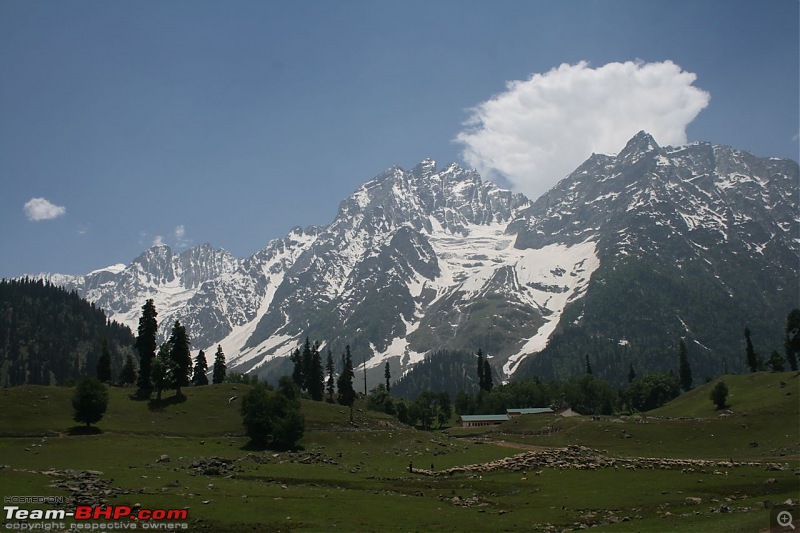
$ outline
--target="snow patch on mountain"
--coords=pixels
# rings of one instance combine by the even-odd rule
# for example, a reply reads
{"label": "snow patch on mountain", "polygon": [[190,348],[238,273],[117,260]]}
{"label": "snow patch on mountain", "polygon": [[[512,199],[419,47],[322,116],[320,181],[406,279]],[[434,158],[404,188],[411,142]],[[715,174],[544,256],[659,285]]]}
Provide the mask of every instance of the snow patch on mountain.
{"label": "snow patch on mountain", "polygon": [[[153,246],[127,266],[113,265],[83,276],[41,275],[54,283],[73,289],[108,312],[109,317],[136,329],[144,300],[154,298],[163,340],[176,319],[192,334],[192,347],[212,353],[221,344],[232,369],[268,374],[283,364],[282,359],[308,335],[339,349],[352,342],[358,345],[357,365],[364,358],[370,382],[382,379],[381,364],[400,360],[399,376],[436,349],[476,350],[480,346],[506,378],[517,372],[521,362],[546,348],[568,304],[586,295],[590,278],[602,261],[627,256],[672,254],[679,268],[682,254],[701,258],[733,298],[731,279],[723,280],[716,268],[721,252],[754,256],[777,263],[795,258],[800,250],[796,162],[757,158],[747,153],[703,143],[661,149],[647,133],[638,133],[618,155],[595,154],[536,202],[482,180],[476,172],[451,164],[437,170],[434,160],[425,160],[409,171],[393,166],[360,187],[340,204],[336,218],[327,227],[296,229],[250,257],[239,259],[206,244],[176,254],[167,246]],[[481,345],[493,334],[494,350]]]}
{"label": "snow patch on mountain", "polygon": [[527,249],[515,266],[520,283],[526,287],[528,296],[533,304],[548,310],[543,315],[546,321],[538,330],[535,335],[527,340],[520,351],[509,358],[503,367],[504,376],[511,376],[525,357],[535,354],[544,349],[551,335],[555,329],[567,304],[582,296],[586,290],[591,276],[601,263],[596,252],[596,241],[586,241],[576,245],[551,244],[540,249]]}

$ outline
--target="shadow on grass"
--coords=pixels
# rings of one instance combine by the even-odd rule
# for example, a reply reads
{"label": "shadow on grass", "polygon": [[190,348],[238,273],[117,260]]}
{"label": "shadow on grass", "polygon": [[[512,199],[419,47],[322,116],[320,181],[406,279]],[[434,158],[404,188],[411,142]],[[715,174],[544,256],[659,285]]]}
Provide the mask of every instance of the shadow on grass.
{"label": "shadow on grass", "polygon": [[93,426],[75,426],[70,428],[67,432],[68,435],[73,436],[98,435],[103,432],[99,427]]}
{"label": "shadow on grass", "polygon": [[280,447],[273,444],[266,445],[262,444],[258,444],[251,440],[239,448],[246,451],[261,452],[301,452],[305,450],[304,446],[298,445],[291,447]]}
{"label": "shadow on grass", "polygon": [[156,399],[150,399],[148,402],[148,409],[151,411],[159,411],[163,410],[167,406],[180,404],[186,401],[187,397],[184,395],[174,395],[166,398]]}
{"label": "shadow on grass", "polygon": [[150,401],[151,392],[149,391],[136,390],[128,395],[128,398],[133,401]]}

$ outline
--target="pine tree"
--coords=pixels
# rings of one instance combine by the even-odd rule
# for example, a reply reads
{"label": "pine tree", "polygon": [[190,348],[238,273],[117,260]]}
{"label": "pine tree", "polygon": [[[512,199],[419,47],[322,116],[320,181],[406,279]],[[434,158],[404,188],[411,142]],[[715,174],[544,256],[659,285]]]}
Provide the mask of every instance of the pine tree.
{"label": "pine tree", "polygon": [[308,380],[308,391],[313,401],[322,401],[324,397],[324,375],[321,357],[319,350],[319,343],[315,342],[311,351],[311,357]]}
{"label": "pine tree", "polygon": [[386,391],[390,393],[390,384],[391,376],[390,367],[390,363],[387,361],[385,364],[385,372],[384,372]]}
{"label": "pine tree", "polygon": [[368,393],[367,386],[367,375],[366,358],[365,353],[362,357],[363,368],[364,388],[364,394],[366,397]]}
{"label": "pine tree", "polygon": [[479,391],[485,390],[485,380],[484,376],[485,366],[482,351],[479,347],[477,354],[477,373],[478,377]]}
{"label": "pine tree", "polygon": [[759,360],[758,356],[755,352],[751,340],[751,333],[748,326],[746,327],[744,332],[746,343],[746,359],[750,372],[756,372],[759,368]]}
{"label": "pine tree", "polygon": [[492,370],[489,362],[487,357],[484,361],[484,372],[483,370],[484,378],[484,390],[487,392],[491,392],[493,385],[493,381]]}
{"label": "pine tree", "polygon": [[800,309],[793,309],[787,316],[785,344],[785,357],[792,371],[798,371],[798,359],[800,359]]}
{"label": "pine tree", "polygon": [[157,314],[153,299],[148,299],[142,308],[142,314],[139,321],[138,334],[136,341],[136,346],[139,356],[139,373],[137,385],[140,394],[144,396],[149,396],[152,389],[152,385],[150,375],[150,370],[151,364],[156,355],[158,326],[156,320]]}
{"label": "pine tree", "polygon": [[204,351],[201,349],[195,359],[192,379],[192,383],[196,386],[208,385],[208,380],[207,373],[208,367]]}
{"label": "pine tree", "polygon": [[301,352],[298,347],[291,355],[290,358],[293,364],[292,380],[299,388],[303,388],[303,368]]}
{"label": "pine tree", "polygon": [[338,403],[350,407],[350,421],[353,422],[353,407],[356,397],[356,393],[353,384],[354,375],[352,363],[352,359],[349,345],[347,344],[344,357],[344,368],[340,374],[337,382],[338,396]]}
{"label": "pine tree", "polygon": [[588,352],[585,356],[585,373],[591,376],[593,372],[589,357],[589,356]]}
{"label": "pine tree", "polygon": [[174,386],[174,375],[173,371],[174,365],[170,356],[170,347],[168,343],[162,343],[157,356],[153,361],[151,367],[151,377],[152,383],[157,395],[157,400],[161,400],[162,391]]}
{"label": "pine tree", "polygon": [[628,377],[628,383],[632,383],[635,380],[636,376],[632,363],[630,363]]}
{"label": "pine tree", "polygon": [[189,375],[192,367],[192,361],[190,353],[190,343],[185,328],[177,319],[174,325],[168,342],[170,351],[169,353],[170,359],[171,369],[173,373],[174,385],[177,397],[182,397],[181,388],[190,385]]}
{"label": "pine tree", "polygon": [[137,377],[135,365],[132,357],[129,353],[126,357],[125,365],[124,364],[119,377],[119,382],[123,385],[131,385],[137,382]]}
{"label": "pine tree", "polygon": [[327,383],[328,401],[332,403],[334,400],[335,384],[335,380],[334,376],[335,370],[334,362],[331,350],[328,348],[327,352],[326,367],[327,374],[328,376]]}
{"label": "pine tree", "polygon": [[219,345],[215,355],[215,361],[213,367],[212,383],[216,384],[223,383],[225,379],[226,371],[226,365],[225,356],[222,349],[221,345]]}
{"label": "pine tree", "polygon": [[308,337],[306,337],[301,356],[301,388],[306,391],[309,391],[312,379],[312,375],[313,359],[311,343]]}
{"label": "pine tree", "polygon": [[681,338],[679,345],[679,377],[681,388],[685,391],[691,390],[693,381],[691,367],[688,359],[687,350],[684,340]]}
{"label": "pine tree", "polygon": [[109,349],[107,339],[104,339],[102,344],[101,355],[97,362],[96,369],[97,379],[102,383],[110,382],[112,378],[111,359],[111,355]]}

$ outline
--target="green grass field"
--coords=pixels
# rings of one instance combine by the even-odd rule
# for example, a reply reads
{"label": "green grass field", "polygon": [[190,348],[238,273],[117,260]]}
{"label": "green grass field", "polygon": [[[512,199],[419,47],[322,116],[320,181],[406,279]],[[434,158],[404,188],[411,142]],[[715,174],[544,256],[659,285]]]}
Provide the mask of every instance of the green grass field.
{"label": "green grass field", "polygon": [[[0,491],[5,496],[38,495],[71,495],[52,472],[70,469],[101,471],[109,504],[188,510],[189,531],[558,531],[595,526],[601,531],[756,531],[769,529],[769,504],[800,499],[800,380],[795,373],[726,376],[730,392],[730,412],[721,417],[707,396],[713,383],[701,386],[653,412],[623,417],[522,417],[482,432],[451,427],[445,431],[423,432],[404,426],[386,415],[363,411],[363,404],[356,404],[355,425],[349,423],[348,410],[340,406],[303,401],[307,429],[297,453],[249,450],[238,411],[239,400],[228,403],[230,396],[244,396],[248,386],[227,384],[185,389],[187,400],[171,404],[169,391],[160,406],[130,399],[130,390],[112,388],[109,409],[95,434],[79,434],[71,417],[71,388],[21,387],[0,390]],[[579,470],[542,467],[537,473],[505,470],[434,477],[407,470],[410,461],[416,469],[443,468],[484,463],[517,454],[530,447],[558,447],[580,443],[612,457],[650,457],[736,460],[760,464],[728,468]],[[223,458],[227,466],[217,473],[203,468],[212,457]]]}

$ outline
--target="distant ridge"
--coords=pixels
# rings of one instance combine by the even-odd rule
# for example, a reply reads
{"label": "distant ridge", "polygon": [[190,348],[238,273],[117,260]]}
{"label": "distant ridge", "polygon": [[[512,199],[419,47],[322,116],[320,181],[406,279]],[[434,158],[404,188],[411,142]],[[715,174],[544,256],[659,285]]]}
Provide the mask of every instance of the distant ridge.
{"label": "distant ridge", "polygon": [[134,336],[128,327],[107,319],[105,313],[73,292],[69,292],[46,281],[29,279],[15,280],[0,280],[0,387],[28,384],[43,385],[65,385],[88,375],[94,376],[104,340],[108,343],[111,360],[112,376],[115,380],[122,368],[126,356],[134,354]]}
{"label": "distant ridge", "polygon": [[366,365],[370,385],[383,381],[384,363],[389,362],[394,380],[408,372],[427,354],[442,348],[471,352],[481,347],[500,376],[562,377],[581,371],[587,353],[597,374],[620,384],[632,363],[639,372],[671,369],[679,338],[686,338],[696,375],[712,376],[742,368],[741,331],[749,323],[758,350],[767,353],[777,347],[787,311],[797,304],[800,221],[798,163],[786,159],[760,158],[732,148],[705,143],[661,148],[649,134],[640,131],[617,155],[594,155],[536,202],[482,180],[475,171],[425,160],[409,171],[394,166],[367,182],[342,202],[330,226],[297,228],[244,260],[206,244],[176,254],[167,246],[152,247],[123,269],[111,268],[76,277],[43,276],[76,291],[107,310],[113,318],[134,327],[144,299],[155,298],[163,333],[176,318],[189,328],[193,350],[223,347],[233,368],[276,378],[286,367],[286,355],[306,337],[324,342],[338,356],[349,343],[357,365]]}

